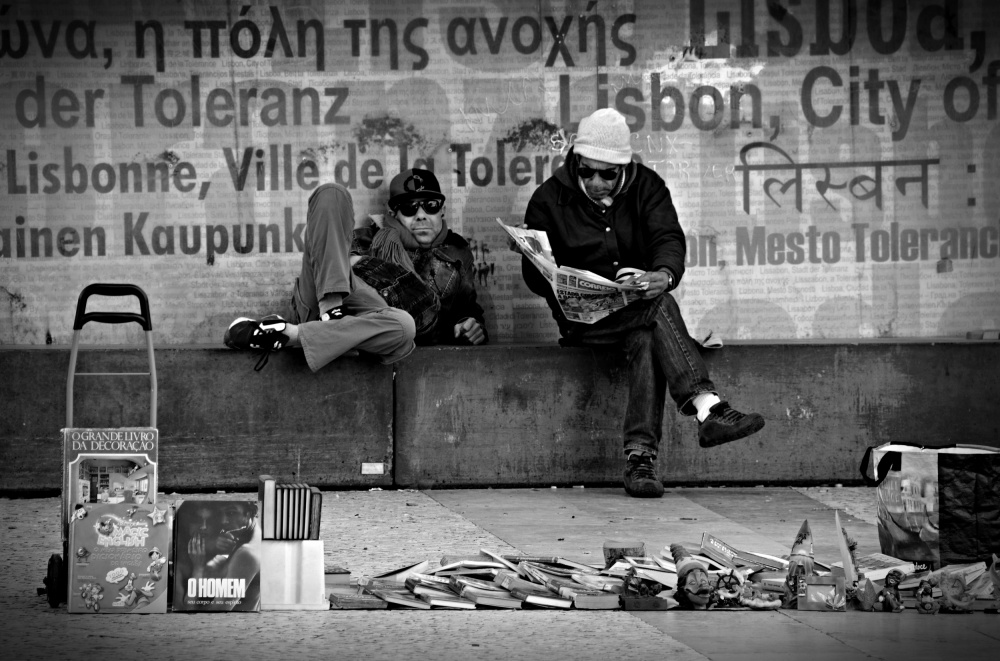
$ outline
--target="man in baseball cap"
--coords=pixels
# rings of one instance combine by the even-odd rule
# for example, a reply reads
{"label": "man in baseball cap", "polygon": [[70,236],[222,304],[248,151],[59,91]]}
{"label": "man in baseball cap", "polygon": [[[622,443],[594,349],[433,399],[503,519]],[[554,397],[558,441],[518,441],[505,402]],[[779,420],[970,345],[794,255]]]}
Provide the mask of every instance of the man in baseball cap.
{"label": "man in baseball cap", "polygon": [[445,196],[434,173],[425,169],[406,169],[394,176],[389,185],[388,213],[378,218],[371,218],[367,225],[355,231],[354,254],[362,257],[354,263],[354,273],[377,289],[390,305],[407,311],[415,319],[417,344],[480,344],[488,340],[482,307],[478,304],[475,286],[475,260],[468,241],[448,228],[445,216]]}

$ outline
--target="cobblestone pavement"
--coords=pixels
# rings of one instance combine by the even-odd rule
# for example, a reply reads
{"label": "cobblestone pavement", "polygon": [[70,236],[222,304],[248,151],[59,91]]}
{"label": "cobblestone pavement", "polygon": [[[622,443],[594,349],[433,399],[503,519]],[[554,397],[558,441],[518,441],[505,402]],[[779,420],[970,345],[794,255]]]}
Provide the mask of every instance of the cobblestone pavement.
{"label": "cobblestone pavement", "polygon": [[[794,659],[936,659],[949,650],[965,661],[992,658],[1000,638],[1000,620],[980,614],[949,619],[849,613],[634,613],[619,611],[466,611],[424,610],[269,612],[259,614],[69,615],[37,595],[50,553],[59,551],[59,498],[0,500],[0,556],[8,561],[0,571],[0,648],[9,659],[87,659],[134,656],[144,659],[273,659],[280,656],[297,659],[576,659],[706,659],[742,661]],[[669,538],[693,539],[704,528],[732,534],[739,545],[750,539],[787,549],[789,532],[803,513],[819,521],[832,517],[831,508],[847,513],[863,544],[874,543],[874,491],[855,488],[814,487],[799,489],[678,489],[658,501],[639,502],[626,498],[620,490],[525,490],[413,491],[407,490],[324,492],[323,537],[327,564],[347,565],[354,576],[369,576],[447,554],[476,553],[481,547],[500,552],[547,548],[580,559],[596,556],[606,537],[625,532],[658,544]],[[754,502],[754,518],[733,515]],[[233,498],[247,494],[211,494],[196,497]],[[177,501],[176,494],[161,495],[160,503]],[[768,523],[781,520],[779,530]]]}

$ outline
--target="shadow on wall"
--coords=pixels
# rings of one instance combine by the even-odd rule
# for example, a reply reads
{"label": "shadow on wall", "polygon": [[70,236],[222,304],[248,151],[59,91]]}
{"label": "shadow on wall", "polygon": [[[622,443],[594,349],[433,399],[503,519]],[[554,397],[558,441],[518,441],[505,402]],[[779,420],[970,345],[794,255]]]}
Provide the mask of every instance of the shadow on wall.
{"label": "shadow on wall", "polygon": [[994,330],[1000,328],[1000,297],[995,292],[989,293],[984,292],[964,296],[947,307],[943,313],[937,331],[939,336],[946,337],[965,337],[966,333],[987,330]]}
{"label": "shadow on wall", "polygon": [[841,296],[826,300],[818,307],[813,317],[811,337],[819,339],[856,337],[863,326],[872,316],[871,306],[861,303],[858,297]]}
{"label": "shadow on wall", "polygon": [[695,339],[701,341],[711,334],[724,340],[739,340],[752,338],[783,339],[793,339],[797,337],[796,325],[787,311],[774,303],[761,299],[745,299],[712,308],[700,321],[697,326],[697,332],[691,333]]}

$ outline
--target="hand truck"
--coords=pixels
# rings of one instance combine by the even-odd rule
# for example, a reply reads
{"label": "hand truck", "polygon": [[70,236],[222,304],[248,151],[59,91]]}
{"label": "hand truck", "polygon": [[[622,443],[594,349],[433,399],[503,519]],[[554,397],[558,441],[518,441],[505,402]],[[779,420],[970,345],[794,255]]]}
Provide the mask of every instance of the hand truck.
{"label": "hand truck", "polygon": [[[66,431],[73,427],[74,396],[75,376],[148,376],[150,393],[149,427],[155,429],[157,422],[157,381],[152,336],[152,325],[147,296],[141,288],[133,284],[111,283],[93,283],[85,287],[79,296],[75,315],[66,389]],[[112,324],[137,323],[144,329],[148,360],[148,372],[99,372],[85,373],[76,371],[80,334],[84,326],[90,322]],[[71,481],[65,459],[63,460],[62,513],[62,555],[53,552],[48,561],[47,574],[43,581],[45,587],[38,589],[39,594],[44,593],[50,606],[54,608],[67,601],[69,549],[69,511],[71,499]],[[139,300],[140,313],[126,312],[86,311],[89,297],[94,295],[114,297],[133,296]],[[67,453],[64,447],[63,456]]]}

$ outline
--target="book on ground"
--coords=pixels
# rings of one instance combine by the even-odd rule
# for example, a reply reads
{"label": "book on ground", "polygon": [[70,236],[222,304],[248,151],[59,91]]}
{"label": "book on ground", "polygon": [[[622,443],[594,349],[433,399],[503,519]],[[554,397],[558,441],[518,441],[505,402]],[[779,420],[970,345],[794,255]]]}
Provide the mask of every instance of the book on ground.
{"label": "book on ground", "polygon": [[158,430],[154,428],[63,428],[63,483],[62,532],[64,541],[68,539],[70,521],[76,510],[85,505],[98,503],[135,505],[155,504],[157,491]]}
{"label": "book on ground", "polygon": [[430,574],[459,573],[487,573],[491,569],[506,569],[506,566],[494,560],[486,558],[480,559],[465,559],[457,560],[429,569],[426,573]]}
{"label": "book on ground", "polygon": [[374,576],[372,580],[387,584],[394,584],[398,587],[403,587],[407,578],[411,575],[428,573],[427,572],[435,563],[430,560],[424,560],[414,564],[398,569],[388,571]]}
{"label": "book on ground", "polygon": [[571,608],[573,604],[572,600],[562,597],[543,586],[535,586],[529,587],[520,586],[511,588],[510,592],[512,596],[526,603],[549,608]]}
{"label": "book on ground", "polygon": [[372,589],[366,588],[366,591],[384,601],[388,604],[398,606],[405,608],[422,609],[430,609],[432,605],[406,590],[398,590],[379,588]]}
{"label": "book on ground", "polygon": [[417,585],[421,585],[437,589],[450,590],[452,584],[451,577],[443,577],[434,575],[418,573],[412,573],[406,577],[405,582],[406,587],[410,589]]}
{"label": "book on ground", "polygon": [[574,607],[580,609],[615,609],[620,607],[618,594],[588,587],[572,579],[558,577],[552,579],[546,583],[546,587],[556,592],[562,597],[573,600]]}
{"label": "book on ground", "polygon": [[[915,563],[898,559],[882,553],[873,553],[856,558],[856,572],[863,575],[874,583],[880,583],[890,571],[897,570],[908,576],[917,572],[929,571],[929,567],[923,563]],[[842,561],[831,565],[832,574],[841,576],[845,574]]]}
{"label": "book on ground", "polygon": [[315,540],[320,539],[320,529],[322,510],[322,494],[318,487],[309,487],[311,494],[309,516],[309,531],[308,538]]}
{"label": "book on ground", "polygon": [[528,563],[540,566],[545,570],[554,573],[562,575],[568,575],[574,572],[578,573],[597,574],[600,570],[595,567],[560,557],[552,556],[503,555],[503,559],[515,565],[522,563]]}
{"label": "book on ground", "polygon": [[503,589],[511,590],[516,587],[521,587],[527,589],[536,589],[540,587],[549,590],[543,585],[527,580],[512,572],[506,570],[499,572],[494,579],[494,583],[499,584]]}
{"label": "book on ground", "polygon": [[502,591],[504,589],[491,580],[489,581],[468,576],[451,576],[449,582],[451,589],[456,592],[460,592],[463,587],[472,587],[487,590]]}
{"label": "book on ground", "polygon": [[501,563],[504,567],[513,571],[516,571],[516,564],[507,560],[501,555],[486,549],[481,548],[480,553],[497,562]]}
{"label": "book on ground", "polygon": [[261,556],[261,536],[257,500],[215,500],[192,499],[179,502],[176,508],[174,528],[174,580],[172,611],[259,611],[261,602],[260,570]]}
{"label": "book on ground", "polygon": [[276,508],[275,531],[275,539],[281,540],[288,539],[287,521],[288,517],[288,486],[284,484],[276,484]]}
{"label": "book on ground", "polygon": [[261,519],[262,535],[262,539],[267,540],[271,540],[275,539],[275,518],[276,514],[275,503],[275,497],[276,481],[271,475],[260,475],[258,481],[258,499],[261,509],[260,515]]}
{"label": "book on ground", "polygon": [[352,586],[336,586],[327,589],[328,597],[330,601],[331,609],[385,609],[389,605],[386,601],[374,595],[364,592],[361,588]]}
{"label": "book on ground", "polygon": [[543,585],[553,578],[559,577],[568,578],[573,574],[568,569],[566,574],[560,572],[556,573],[548,571],[540,565],[532,562],[523,561],[518,564],[518,574],[527,580]]}
{"label": "book on ground", "polygon": [[436,608],[469,609],[475,609],[477,604],[450,591],[446,592],[425,587],[418,593],[413,593],[419,598]]}
{"label": "book on ground", "polygon": [[342,586],[346,586],[350,585],[351,574],[349,569],[336,565],[324,567],[324,578],[326,587]]}
{"label": "book on ground", "polygon": [[703,532],[700,548],[701,554],[710,558],[723,567],[732,569],[746,567],[754,571],[762,569],[777,570],[787,569],[787,561],[760,554],[745,551],[737,549],[711,534]]}
{"label": "book on ground", "polygon": [[624,581],[620,578],[605,576],[598,576],[579,574],[573,574],[571,578],[586,587],[591,589],[620,594],[624,588]]}
{"label": "book on ground", "polygon": [[597,591],[574,592],[572,597],[574,608],[589,610],[615,610],[621,608],[620,599],[620,595],[613,593]]}
{"label": "book on ground", "polygon": [[508,590],[498,589],[483,589],[467,585],[462,587],[460,594],[463,597],[472,601],[478,606],[501,608],[519,609],[522,608],[522,601],[514,597]]}
{"label": "book on ground", "polygon": [[677,587],[678,576],[675,572],[671,572],[661,568],[659,565],[650,559],[628,557],[624,559],[630,566],[635,575],[641,578],[659,583],[667,587],[672,589]]}
{"label": "book on ground", "polygon": [[81,504],[80,513],[71,521],[69,544],[67,609],[72,613],[166,613],[168,597],[168,560],[170,556],[172,515],[169,509],[159,509],[150,504],[118,503]]}

